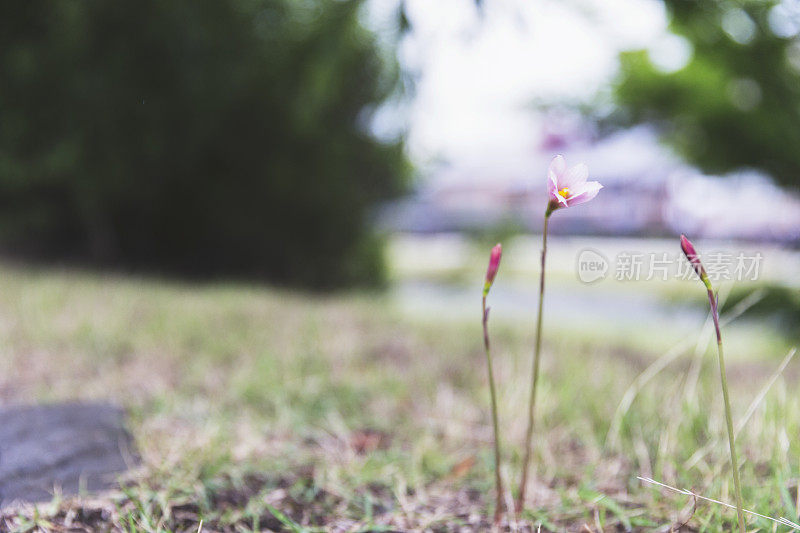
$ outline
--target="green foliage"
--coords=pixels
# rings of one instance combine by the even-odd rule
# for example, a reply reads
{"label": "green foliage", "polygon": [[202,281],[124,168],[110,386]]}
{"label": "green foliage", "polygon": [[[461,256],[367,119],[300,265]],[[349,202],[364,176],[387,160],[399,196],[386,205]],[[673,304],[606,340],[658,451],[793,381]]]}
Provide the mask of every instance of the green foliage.
{"label": "green foliage", "polygon": [[396,66],[385,58],[375,38],[360,23],[360,1],[231,0],[222,2],[194,2],[186,0],[145,0],[133,6],[115,2],[59,2],[40,0],[0,5],[0,242],[6,250],[20,255],[195,275],[234,275],[319,288],[381,280],[381,244],[365,223],[373,203],[400,190],[406,165],[401,142],[379,143],[364,129],[369,112],[393,93],[397,79]]}
{"label": "green foliage", "polygon": [[759,287],[734,287],[721,309],[722,313],[734,308],[754,292],[760,293],[760,298],[748,311],[747,315],[771,319],[786,333],[788,338],[796,338],[800,323],[800,292],[796,288],[784,286],[772,283]]}
{"label": "green foliage", "polygon": [[761,169],[771,174],[782,184],[796,186],[800,183],[800,135],[800,84],[799,43],[796,39],[777,36],[770,27],[770,12],[777,2],[760,0],[706,0],[700,1],[664,0],[669,13],[671,31],[685,38],[694,50],[688,65],[675,72],[663,72],[653,65],[645,50],[621,53],[621,71],[615,87],[615,99],[622,109],[619,119],[623,123],[653,122],[661,127],[667,140],[690,161],[710,172],[725,172],[744,167]]}

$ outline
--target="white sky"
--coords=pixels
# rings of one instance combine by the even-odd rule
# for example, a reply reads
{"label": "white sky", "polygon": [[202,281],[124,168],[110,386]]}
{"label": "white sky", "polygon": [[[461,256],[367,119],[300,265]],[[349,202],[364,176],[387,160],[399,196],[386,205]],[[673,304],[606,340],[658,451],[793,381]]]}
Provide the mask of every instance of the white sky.
{"label": "white sky", "polygon": [[[407,0],[407,12],[412,24],[412,31],[401,45],[400,58],[404,68],[418,74],[415,97],[401,112],[408,126],[410,155],[418,164],[441,158],[455,162],[491,155],[492,159],[535,149],[540,131],[536,115],[528,109],[535,98],[585,100],[607,85],[616,70],[618,50],[629,48],[649,48],[667,63],[687,53],[666,30],[666,14],[659,0],[485,0],[483,18],[479,16],[473,0]],[[399,0],[372,0],[369,13],[374,20],[394,15]]]}

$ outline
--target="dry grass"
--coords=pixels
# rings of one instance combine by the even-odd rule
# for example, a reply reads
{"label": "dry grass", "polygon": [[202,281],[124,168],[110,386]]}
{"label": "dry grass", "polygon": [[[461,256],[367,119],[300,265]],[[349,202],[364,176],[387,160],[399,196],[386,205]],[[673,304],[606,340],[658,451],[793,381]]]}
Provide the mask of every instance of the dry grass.
{"label": "dry grass", "polygon": [[[0,529],[191,531],[223,531],[286,530],[365,531],[388,530],[475,531],[487,530],[492,498],[491,430],[479,323],[417,321],[394,312],[383,298],[369,294],[319,297],[244,285],[193,285],[65,272],[31,271],[6,267],[0,273],[0,396],[4,403],[101,399],[125,405],[144,462],[118,494],[55,501],[48,505],[7,511],[0,518]],[[528,513],[506,525],[512,530],[623,531],[664,530],[687,519],[693,503],[689,497],[660,492],[637,481],[639,474],[727,501],[731,499],[723,415],[714,359],[707,356],[699,324],[691,340],[646,383],[623,412],[617,410],[628,387],[664,352],[645,342],[601,343],[593,331],[552,324],[546,334],[536,438],[535,471]],[[766,393],[740,434],[746,506],[767,515],[797,519],[800,413],[796,388],[797,366],[794,362]],[[501,321],[491,324],[500,392],[501,427],[505,428],[506,480],[520,463],[531,339],[527,325]],[[735,356],[730,368],[735,416],[742,417],[777,367],[786,342],[776,341],[773,349],[750,360]],[[728,510],[700,503],[687,528],[700,531],[719,531],[730,527],[735,516]],[[751,527],[773,531],[770,523],[753,519]]]}

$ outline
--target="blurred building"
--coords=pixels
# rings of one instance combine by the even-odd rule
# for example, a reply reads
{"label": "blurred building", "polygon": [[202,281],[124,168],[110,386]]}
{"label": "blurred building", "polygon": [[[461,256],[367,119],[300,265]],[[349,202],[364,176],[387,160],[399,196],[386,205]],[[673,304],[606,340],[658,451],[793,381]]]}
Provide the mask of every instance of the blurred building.
{"label": "blurred building", "polygon": [[778,187],[767,177],[756,172],[744,172],[723,177],[706,176],[684,163],[658,142],[656,133],[648,127],[637,127],[597,140],[563,131],[546,131],[539,146],[520,156],[493,159],[490,154],[435,168],[423,181],[413,196],[384,206],[378,218],[384,230],[406,232],[443,232],[480,230],[492,227],[516,227],[525,231],[539,231],[547,199],[545,173],[553,154],[563,153],[569,166],[583,161],[589,166],[591,178],[605,185],[597,200],[563,212],[553,219],[552,230],[557,233],[593,235],[657,236],[685,232],[700,237],[771,241],[794,245],[800,244],[800,197]]}

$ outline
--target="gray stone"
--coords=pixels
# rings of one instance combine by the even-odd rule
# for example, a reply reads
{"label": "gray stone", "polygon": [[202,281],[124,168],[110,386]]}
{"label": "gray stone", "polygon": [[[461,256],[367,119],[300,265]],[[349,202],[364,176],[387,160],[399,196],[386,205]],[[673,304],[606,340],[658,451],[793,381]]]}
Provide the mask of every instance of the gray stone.
{"label": "gray stone", "polygon": [[111,488],[116,485],[119,475],[137,462],[132,439],[124,425],[124,412],[119,408],[105,404],[72,404],[64,404],[0,408],[0,508],[21,501],[37,502],[50,500],[56,490],[66,495]]}

